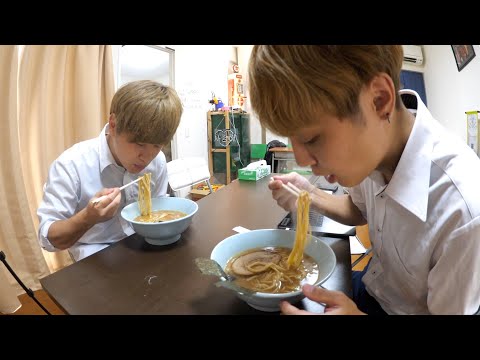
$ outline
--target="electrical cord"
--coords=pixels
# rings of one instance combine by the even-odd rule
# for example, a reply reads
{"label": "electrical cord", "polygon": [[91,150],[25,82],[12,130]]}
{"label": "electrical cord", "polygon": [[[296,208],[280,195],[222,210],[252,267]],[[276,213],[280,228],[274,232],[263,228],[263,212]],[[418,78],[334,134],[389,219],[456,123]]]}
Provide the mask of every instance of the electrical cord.
{"label": "electrical cord", "polygon": [[22,285],[21,286],[25,291],[37,304],[47,315],[51,315],[51,313],[35,298],[34,293],[31,289],[27,288],[24,284],[19,278],[7,262],[5,253],[2,251],[0,251],[0,259],[11,274],[14,277],[18,284]]}

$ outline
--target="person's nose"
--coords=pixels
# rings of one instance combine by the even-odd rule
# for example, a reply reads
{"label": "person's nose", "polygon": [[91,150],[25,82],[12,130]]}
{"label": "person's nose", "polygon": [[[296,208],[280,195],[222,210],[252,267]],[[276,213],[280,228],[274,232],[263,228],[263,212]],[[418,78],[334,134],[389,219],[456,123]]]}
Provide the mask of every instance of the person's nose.
{"label": "person's nose", "polygon": [[292,145],[292,147],[297,164],[303,167],[315,165],[316,163],[315,157],[314,157],[304,145],[295,140],[291,139]]}
{"label": "person's nose", "polygon": [[159,152],[158,149],[153,146],[147,145],[141,150],[139,154],[139,158],[146,164],[153,160]]}

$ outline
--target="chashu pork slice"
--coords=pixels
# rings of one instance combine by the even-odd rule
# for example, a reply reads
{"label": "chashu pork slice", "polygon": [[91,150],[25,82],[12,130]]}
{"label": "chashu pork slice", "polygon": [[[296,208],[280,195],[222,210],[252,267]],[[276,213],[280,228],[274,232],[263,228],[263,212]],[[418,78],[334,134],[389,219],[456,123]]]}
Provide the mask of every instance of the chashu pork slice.
{"label": "chashu pork slice", "polygon": [[233,272],[237,275],[253,275],[254,273],[247,269],[247,265],[253,262],[272,263],[278,264],[281,258],[281,255],[267,251],[257,251],[250,253],[246,254],[239,257],[233,262],[231,268]]}

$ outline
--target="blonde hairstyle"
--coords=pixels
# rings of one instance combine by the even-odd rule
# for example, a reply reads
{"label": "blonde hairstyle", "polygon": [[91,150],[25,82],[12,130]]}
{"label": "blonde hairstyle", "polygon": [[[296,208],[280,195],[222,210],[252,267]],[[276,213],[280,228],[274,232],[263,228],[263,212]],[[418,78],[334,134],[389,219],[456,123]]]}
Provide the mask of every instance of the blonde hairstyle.
{"label": "blonde hairstyle", "polygon": [[126,133],[130,135],[133,142],[165,145],[171,141],[178,127],[183,110],[181,102],[175,90],[170,87],[151,80],[141,80],[127,83],[117,90],[111,102],[110,113],[115,115],[116,121],[116,128],[118,133]]}
{"label": "blonde hairstyle", "polygon": [[380,73],[387,73],[393,81],[396,92],[396,109],[400,108],[401,101],[398,92],[400,88],[400,74],[403,57],[402,45],[310,45],[306,46],[272,45],[255,45],[249,61],[249,89],[252,108],[263,125],[278,134],[288,136],[298,127],[312,125],[316,112],[322,111],[342,119],[349,117],[355,118],[359,113],[359,96],[361,89]]}

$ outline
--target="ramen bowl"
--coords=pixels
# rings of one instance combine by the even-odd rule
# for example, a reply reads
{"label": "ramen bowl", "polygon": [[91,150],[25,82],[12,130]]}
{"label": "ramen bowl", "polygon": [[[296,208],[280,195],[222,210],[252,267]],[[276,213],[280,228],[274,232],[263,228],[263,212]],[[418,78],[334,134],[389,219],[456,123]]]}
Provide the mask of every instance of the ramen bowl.
{"label": "ramen bowl", "polygon": [[[260,229],[237,234],[231,236],[223,240],[215,246],[211,253],[210,258],[218,262],[222,268],[225,268],[229,260],[240,253],[254,248],[275,247],[279,247],[292,248],[295,240],[296,232],[291,230],[271,229]],[[305,296],[301,290],[284,293],[248,292],[241,292],[241,290],[233,290],[240,299],[244,300],[247,304],[256,309],[261,311],[272,312],[280,310],[280,302],[284,300],[293,304],[302,300]],[[334,270],[336,265],[336,257],[330,246],[317,237],[311,236],[309,241],[304,250],[304,254],[310,255],[318,266],[318,279],[312,284],[317,286],[323,283],[330,277]]]}
{"label": "ramen bowl", "polygon": [[134,219],[140,216],[140,211],[138,201],[130,204],[124,207],[121,212],[121,216],[132,225],[136,233],[144,237],[146,242],[153,245],[166,245],[171,244],[179,240],[182,234],[192,222],[193,217],[198,210],[198,205],[193,201],[189,199],[176,197],[158,197],[151,199],[152,203],[152,211],[163,210],[171,210],[180,211],[186,214],[186,216],[173,220],[149,223],[136,221]]}

